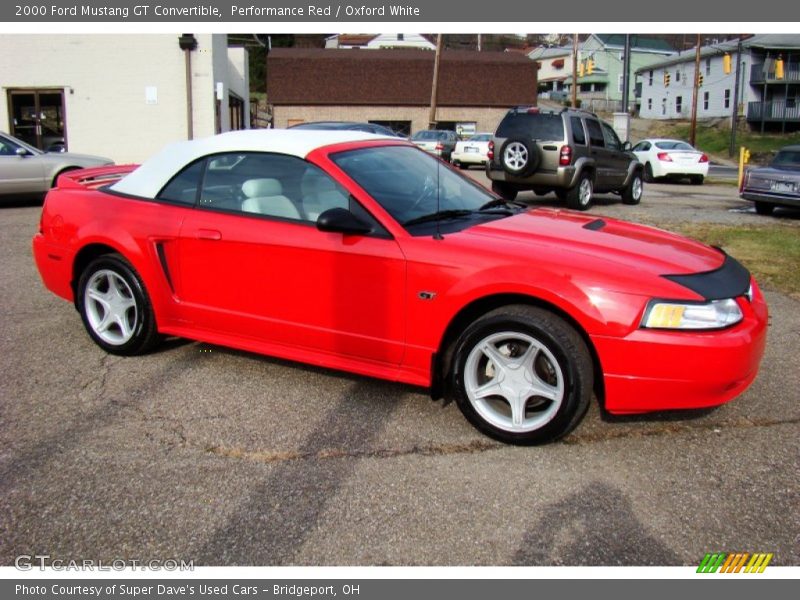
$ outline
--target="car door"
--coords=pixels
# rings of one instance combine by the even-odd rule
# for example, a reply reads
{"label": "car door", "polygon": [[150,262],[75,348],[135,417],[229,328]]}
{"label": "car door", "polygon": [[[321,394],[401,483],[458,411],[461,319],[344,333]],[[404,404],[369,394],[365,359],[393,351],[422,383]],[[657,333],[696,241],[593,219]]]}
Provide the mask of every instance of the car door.
{"label": "car door", "polygon": [[[272,154],[248,154],[209,158],[196,211],[186,218],[181,229],[178,258],[180,281],[178,292],[187,319],[197,328],[251,340],[397,365],[402,361],[405,331],[405,260],[396,241],[379,230],[375,235],[347,235],[319,231],[304,209],[304,198],[314,194],[314,214],[325,208],[321,203],[355,202],[338,184],[317,168],[298,158]],[[329,180],[324,194],[304,188],[304,179],[310,171]]]}
{"label": "car door", "polygon": [[[26,149],[5,136],[0,136],[0,194],[6,195],[42,193],[48,189],[48,184],[45,180],[43,164],[38,155]],[[26,151],[24,155],[16,154],[19,149]]]}
{"label": "car door", "polygon": [[602,120],[600,123],[603,131],[605,146],[607,153],[608,167],[608,189],[618,190],[624,183],[628,173],[628,168],[631,162],[631,158],[627,152],[623,151],[623,145],[613,128]]}
{"label": "car door", "polygon": [[609,189],[612,178],[610,152],[606,147],[603,131],[598,120],[589,118],[583,120],[586,126],[586,130],[589,136],[590,154],[595,163],[595,189],[601,191]]}

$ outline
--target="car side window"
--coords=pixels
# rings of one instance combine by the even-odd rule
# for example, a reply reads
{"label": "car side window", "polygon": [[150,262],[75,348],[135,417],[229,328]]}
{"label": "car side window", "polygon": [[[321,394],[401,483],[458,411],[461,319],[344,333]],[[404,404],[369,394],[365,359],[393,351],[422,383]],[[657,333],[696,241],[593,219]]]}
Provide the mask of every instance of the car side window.
{"label": "car side window", "polygon": [[0,138],[0,155],[6,156],[10,156],[15,155],[17,150],[20,146],[4,138]]}
{"label": "car side window", "polygon": [[573,142],[580,145],[586,145],[586,138],[581,119],[578,117],[570,117],[570,121],[571,125]]}
{"label": "car side window", "polygon": [[646,142],[642,141],[644,142],[639,142],[637,145],[632,148],[632,151],[637,152],[645,152],[650,150],[650,143]]}
{"label": "car side window", "polygon": [[199,188],[205,165],[205,160],[200,160],[191,164],[185,168],[170,180],[157,196],[158,199],[167,202],[185,205],[194,205],[196,201]]}
{"label": "car side window", "polygon": [[606,147],[613,150],[621,150],[622,145],[616,133],[611,126],[604,122],[601,122],[602,129],[605,143]]}
{"label": "car side window", "polygon": [[590,119],[585,120],[591,145],[597,147],[605,147],[603,132],[597,120]]}

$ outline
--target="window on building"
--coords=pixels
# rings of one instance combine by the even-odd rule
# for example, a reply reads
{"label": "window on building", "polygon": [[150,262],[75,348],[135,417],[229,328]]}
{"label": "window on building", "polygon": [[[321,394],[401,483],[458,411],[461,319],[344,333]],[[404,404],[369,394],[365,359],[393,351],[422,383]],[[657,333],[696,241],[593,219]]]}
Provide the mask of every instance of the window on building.
{"label": "window on building", "polygon": [[678,82],[680,82],[681,78],[681,71],[678,69],[676,69],[675,77],[675,81]]}
{"label": "window on building", "polygon": [[705,63],[705,74],[710,76],[711,72],[711,58],[706,58]]}
{"label": "window on building", "polygon": [[404,34],[400,33],[398,33],[397,36],[397,41],[404,41]]}
{"label": "window on building", "polygon": [[652,98],[648,98],[647,101],[647,107],[648,111],[651,110],[652,110]]}
{"label": "window on building", "polygon": [[662,115],[666,115],[666,98],[662,98],[662,102],[661,107],[662,108],[661,113]]}
{"label": "window on building", "polygon": [[709,104],[710,94],[708,91],[704,92],[703,101],[703,108],[706,112],[709,108]]}
{"label": "window on building", "polygon": [[730,108],[731,94],[731,90],[727,88],[724,92],[724,106],[726,109]]}
{"label": "window on building", "polygon": [[648,86],[652,86],[653,84],[654,71],[653,70],[649,70],[648,75]]}
{"label": "window on building", "polygon": [[682,111],[682,96],[676,96],[675,101],[675,107],[676,113],[680,114]]}
{"label": "window on building", "polygon": [[623,92],[624,75],[622,74],[621,73],[618,77],[618,91]]}

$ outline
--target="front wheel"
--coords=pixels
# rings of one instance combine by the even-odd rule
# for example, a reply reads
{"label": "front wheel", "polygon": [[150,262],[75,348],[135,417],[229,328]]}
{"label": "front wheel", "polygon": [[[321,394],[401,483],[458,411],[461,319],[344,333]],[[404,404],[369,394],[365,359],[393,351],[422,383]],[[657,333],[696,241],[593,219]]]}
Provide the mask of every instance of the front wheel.
{"label": "front wheel", "polygon": [[153,349],[161,339],[157,329],[155,317],[147,292],[140,278],[128,261],[118,254],[111,254],[98,257],[89,264],[81,275],[78,285],[78,308],[85,327],[93,341],[109,353],[126,356],[141,354]]}
{"label": "front wheel", "polygon": [[552,441],[565,435],[575,427],[587,410],[592,391],[593,365],[586,344],[576,330],[558,316],[540,308],[524,305],[511,305],[494,310],[474,322],[462,335],[456,343],[454,366],[451,373],[451,386],[459,408],[472,425],[490,437],[507,443],[529,445]]}

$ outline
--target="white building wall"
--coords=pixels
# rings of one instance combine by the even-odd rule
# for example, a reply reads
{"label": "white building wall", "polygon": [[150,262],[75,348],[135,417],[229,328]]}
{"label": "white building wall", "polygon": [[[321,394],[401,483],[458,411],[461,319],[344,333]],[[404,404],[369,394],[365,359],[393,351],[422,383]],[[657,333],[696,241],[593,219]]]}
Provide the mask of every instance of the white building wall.
{"label": "white building wall", "polygon": [[[6,35],[0,36],[0,56],[15,58],[0,62],[0,130],[10,130],[7,96],[8,89],[27,88],[64,89],[68,151],[108,156],[118,163],[142,161],[169,143],[187,138],[187,113],[184,52],[178,46],[179,34],[165,35],[120,34],[116,35]],[[191,54],[194,110],[194,136],[200,137],[214,134],[214,80],[219,79],[227,83],[228,59],[225,34],[197,34],[198,48]],[[227,120],[227,96],[222,111]]]}
{"label": "white building wall", "polygon": [[[642,70],[641,75],[642,88],[640,118],[664,120],[671,119],[690,119],[691,115],[695,64],[692,60],[685,62],[652,69],[652,84],[650,80],[650,70]],[[735,54],[731,74],[724,74],[722,54],[710,57],[710,71],[707,70],[706,57],[701,58],[700,71],[704,79],[703,84],[698,91],[698,104],[697,115],[699,119],[731,117],[733,109],[735,74]],[[742,65],[739,86],[739,106],[746,106],[747,102],[754,99],[748,82],[751,62],[750,54],[745,52],[741,57]],[[670,73],[670,86],[664,86],[664,72]],[[676,97],[681,97],[682,111],[678,112],[676,108]],[[729,106],[725,107],[725,93],[728,89],[730,96]],[[704,106],[704,93],[709,93],[708,109]],[[681,73],[679,82],[677,73]]]}

